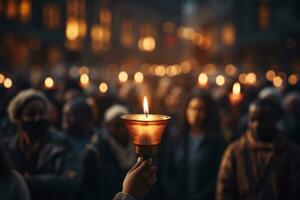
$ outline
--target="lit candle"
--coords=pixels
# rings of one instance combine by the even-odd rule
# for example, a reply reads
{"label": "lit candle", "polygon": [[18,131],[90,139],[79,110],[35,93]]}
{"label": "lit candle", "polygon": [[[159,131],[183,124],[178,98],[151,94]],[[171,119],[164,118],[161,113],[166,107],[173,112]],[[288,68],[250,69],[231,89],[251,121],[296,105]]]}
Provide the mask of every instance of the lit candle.
{"label": "lit candle", "polygon": [[170,117],[165,115],[153,114],[149,114],[149,110],[147,98],[144,96],[143,106],[144,114],[132,114],[122,115],[121,118],[124,122],[126,126],[131,137],[132,142],[136,147],[136,151],[137,155],[147,159],[154,155],[157,151],[158,146],[160,143],[162,134],[167,123],[170,119]]}
{"label": "lit candle", "polygon": [[241,87],[240,83],[236,82],[236,84],[235,82],[232,89],[232,93],[229,94],[229,99],[232,104],[239,104],[241,101],[243,97],[241,93]]}

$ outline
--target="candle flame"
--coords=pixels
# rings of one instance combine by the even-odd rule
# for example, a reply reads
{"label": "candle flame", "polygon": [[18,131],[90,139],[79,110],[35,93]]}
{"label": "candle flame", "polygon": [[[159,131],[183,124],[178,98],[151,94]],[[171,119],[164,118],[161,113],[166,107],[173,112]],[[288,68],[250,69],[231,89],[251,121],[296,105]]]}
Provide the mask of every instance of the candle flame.
{"label": "candle flame", "polygon": [[146,118],[147,117],[149,113],[148,102],[146,96],[144,96],[143,102],[143,106],[144,114],[146,114]]}
{"label": "candle flame", "polygon": [[241,90],[241,86],[240,83],[236,82],[236,84],[235,82],[232,89],[232,93],[235,94],[240,94]]}

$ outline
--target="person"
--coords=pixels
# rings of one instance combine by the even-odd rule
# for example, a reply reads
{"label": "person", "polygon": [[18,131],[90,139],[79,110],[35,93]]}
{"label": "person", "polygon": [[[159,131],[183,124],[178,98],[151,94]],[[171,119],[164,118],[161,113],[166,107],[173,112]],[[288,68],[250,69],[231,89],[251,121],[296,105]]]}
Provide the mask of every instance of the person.
{"label": "person", "polygon": [[63,108],[62,125],[63,130],[68,136],[70,142],[69,146],[75,150],[76,157],[80,157],[84,150],[86,145],[90,142],[92,136],[96,131],[93,125],[93,117],[91,109],[86,100],[82,98],[77,98],[79,99],[74,99],[69,101],[65,104]]}
{"label": "person", "polygon": [[161,166],[159,170],[161,187],[163,188],[162,192],[164,195],[163,199],[181,200],[185,199],[189,200],[200,199],[214,199],[216,178],[222,154],[225,147],[225,143],[220,134],[220,124],[218,112],[215,102],[207,92],[203,91],[197,91],[189,97],[185,107],[180,131],[177,135],[171,133],[168,139],[168,147],[165,147],[165,152],[162,153]]}
{"label": "person", "polygon": [[284,97],[283,106],[284,109],[287,114],[288,114],[289,118],[289,123],[286,131],[290,139],[294,142],[299,146],[300,146],[300,93],[298,92],[290,92]]}
{"label": "person", "polygon": [[1,136],[0,141],[0,195],[2,200],[30,200],[30,195],[26,184],[24,180],[20,174],[12,168],[12,165],[10,160],[3,146],[3,140]]}
{"label": "person", "polygon": [[48,112],[48,100],[44,94],[34,89],[28,89],[20,92],[12,99],[8,107],[9,116],[12,122],[16,124],[17,128],[17,134],[12,138],[7,139],[5,142],[5,146],[8,152],[16,170],[22,175],[26,182],[33,200],[38,199],[66,199],[70,198],[79,185],[75,178],[75,162],[73,154],[60,145],[51,142],[51,138],[48,131],[49,127]]}
{"label": "person", "polygon": [[248,130],[240,139],[230,144],[224,154],[218,176],[216,200],[237,199],[268,199],[272,200],[289,199],[300,199],[300,195],[299,191],[300,187],[300,167],[299,156],[300,158],[299,148],[282,135],[277,125],[282,115],[282,108],[272,100],[268,99],[258,99],[250,104],[248,114]]}
{"label": "person", "polygon": [[92,141],[87,147],[82,159],[82,186],[78,196],[80,198],[84,197],[86,199],[94,199],[111,200],[116,192],[120,191],[122,187],[122,182],[127,172],[134,164],[136,157],[133,144],[129,141],[129,134],[120,117],[121,115],[130,113],[125,106],[119,105],[114,105],[105,112],[104,118],[106,130],[100,134],[93,136]]}
{"label": "person", "polygon": [[113,200],[136,200],[143,199],[152,186],[156,181],[156,174],[157,168],[153,166],[151,166],[152,160],[143,160],[139,158],[135,165],[129,170],[123,182],[122,191],[122,192],[116,194]]}

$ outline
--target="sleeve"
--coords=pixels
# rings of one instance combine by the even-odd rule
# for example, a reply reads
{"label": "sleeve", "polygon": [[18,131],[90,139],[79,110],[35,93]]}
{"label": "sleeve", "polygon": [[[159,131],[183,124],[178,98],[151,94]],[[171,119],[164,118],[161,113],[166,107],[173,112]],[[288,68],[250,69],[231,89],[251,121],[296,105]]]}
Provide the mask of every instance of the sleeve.
{"label": "sleeve", "polygon": [[113,200],[136,200],[134,197],[129,194],[121,192],[119,193],[117,193]]}
{"label": "sleeve", "polygon": [[235,178],[235,170],[234,172],[235,166],[235,160],[233,150],[234,146],[230,145],[226,150],[223,156],[218,174],[216,190],[216,200],[228,200],[237,199],[237,186]]}

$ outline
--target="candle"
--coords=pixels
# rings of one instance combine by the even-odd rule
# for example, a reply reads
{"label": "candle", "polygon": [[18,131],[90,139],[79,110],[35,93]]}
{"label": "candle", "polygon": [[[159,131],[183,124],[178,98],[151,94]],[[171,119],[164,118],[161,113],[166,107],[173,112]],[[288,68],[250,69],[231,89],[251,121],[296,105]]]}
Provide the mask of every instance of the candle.
{"label": "candle", "polygon": [[236,82],[236,84],[235,82],[232,89],[232,93],[229,94],[229,99],[232,105],[233,104],[239,104],[241,101],[243,97],[241,93],[241,87],[240,83]]}
{"label": "candle", "polygon": [[162,134],[167,123],[170,119],[170,117],[165,115],[155,114],[149,114],[149,110],[147,98],[144,96],[143,106],[144,114],[132,114],[122,115],[121,118],[124,122],[127,129],[131,137],[132,142],[136,147],[136,153],[140,156],[147,159],[155,154],[160,143]]}

